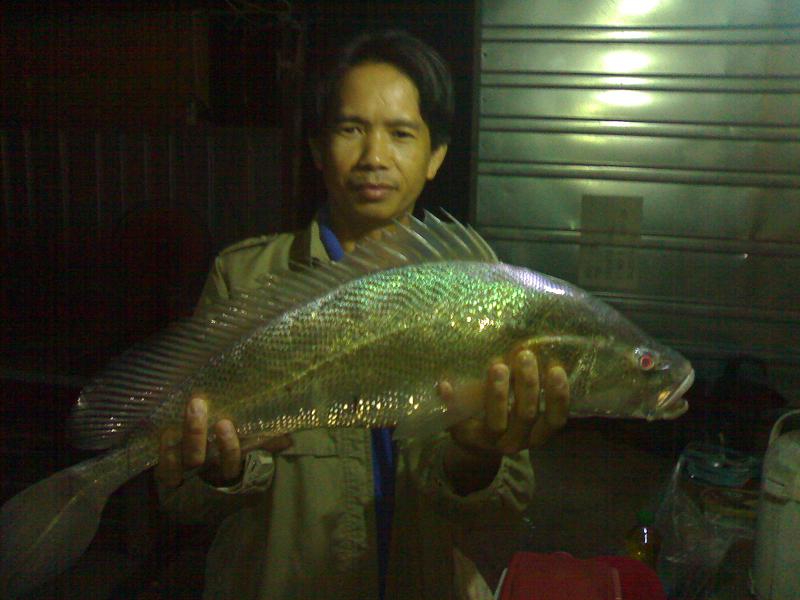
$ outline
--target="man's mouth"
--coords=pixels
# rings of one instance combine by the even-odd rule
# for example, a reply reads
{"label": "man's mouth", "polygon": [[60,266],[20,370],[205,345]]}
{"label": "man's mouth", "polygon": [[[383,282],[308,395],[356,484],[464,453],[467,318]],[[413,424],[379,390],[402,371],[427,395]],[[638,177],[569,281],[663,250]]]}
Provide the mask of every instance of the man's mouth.
{"label": "man's mouth", "polygon": [[394,186],[387,184],[379,184],[365,183],[363,184],[357,184],[353,186],[359,195],[365,199],[374,201],[384,199],[394,188]]}

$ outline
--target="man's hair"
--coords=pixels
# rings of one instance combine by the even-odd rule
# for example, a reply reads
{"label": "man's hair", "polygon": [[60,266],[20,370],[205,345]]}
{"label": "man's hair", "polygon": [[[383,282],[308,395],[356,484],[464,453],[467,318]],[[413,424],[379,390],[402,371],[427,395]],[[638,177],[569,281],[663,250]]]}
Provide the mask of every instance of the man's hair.
{"label": "man's hair", "polygon": [[449,68],[440,54],[424,42],[404,31],[390,30],[382,32],[363,34],[355,38],[339,52],[332,67],[314,86],[307,117],[310,137],[319,137],[329,123],[338,98],[338,87],[349,69],[365,63],[386,63],[392,65],[410,78],[418,90],[420,113],[430,131],[432,150],[449,143],[454,111],[453,85]]}

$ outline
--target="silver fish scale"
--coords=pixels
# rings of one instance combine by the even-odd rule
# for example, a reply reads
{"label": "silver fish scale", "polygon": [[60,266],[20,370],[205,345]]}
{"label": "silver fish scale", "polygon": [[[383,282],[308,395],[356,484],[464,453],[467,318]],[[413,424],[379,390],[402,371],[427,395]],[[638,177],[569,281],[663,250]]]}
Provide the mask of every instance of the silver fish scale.
{"label": "silver fish scale", "polygon": [[323,426],[379,426],[396,424],[403,416],[421,411],[432,414],[442,410],[435,394],[435,383],[444,376],[455,382],[484,375],[488,360],[507,351],[514,342],[508,323],[519,317],[526,304],[526,291],[501,265],[475,262],[445,262],[410,266],[378,272],[349,283],[308,304],[286,312],[225,353],[186,384],[174,400],[180,408],[190,393],[200,393],[208,399],[212,418],[232,418],[241,436]]}
{"label": "silver fish scale", "polygon": [[[442,377],[456,384],[483,380],[490,359],[508,355],[524,344],[533,350],[543,371],[553,364],[562,365],[569,376],[570,416],[605,416],[673,419],[689,408],[683,395],[695,380],[691,364],[676,351],[656,343],[610,307],[562,281],[501,263],[477,233],[456,223],[448,225],[428,214],[425,224],[411,217],[378,240],[365,240],[339,263],[260,280],[259,286],[229,301],[214,303],[140,346],[128,350],[82,392],[69,426],[80,448],[117,449],[60,472],[28,488],[4,504],[0,520],[0,588],[12,582],[22,594],[74,562],[86,548],[98,524],[103,504],[116,487],[158,461],[158,442],[152,431],[182,420],[186,400],[194,393],[206,395],[210,408],[209,421],[231,417],[243,436],[313,427],[398,425],[396,438],[428,436],[482,409],[461,404],[445,414],[433,389]],[[470,394],[456,394],[458,401],[469,401]]]}
{"label": "silver fish scale", "polygon": [[631,339],[644,338],[645,334],[607,305],[584,291],[564,281],[533,271],[504,264],[495,267],[505,271],[510,279],[526,290],[529,301],[525,328],[529,331],[541,336],[548,335],[560,335],[566,332],[579,336],[613,339],[616,334]]}
{"label": "silver fish scale", "polygon": [[633,396],[596,400],[592,397],[599,381],[616,380],[644,389],[647,379],[659,384],[655,374],[642,374],[636,364],[619,358],[620,348],[661,347],[610,307],[563,281],[501,263],[450,261],[412,265],[376,272],[345,283],[322,296],[286,311],[215,357],[186,381],[152,421],[156,427],[182,418],[182,408],[192,393],[207,397],[212,419],[231,418],[242,436],[320,427],[395,425],[410,416],[422,419],[444,412],[434,387],[444,377],[456,385],[485,376],[490,359],[502,356],[524,341],[533,348],[543,368],[559,363],[570,375],[571,415],[629,414],[640,400]]}

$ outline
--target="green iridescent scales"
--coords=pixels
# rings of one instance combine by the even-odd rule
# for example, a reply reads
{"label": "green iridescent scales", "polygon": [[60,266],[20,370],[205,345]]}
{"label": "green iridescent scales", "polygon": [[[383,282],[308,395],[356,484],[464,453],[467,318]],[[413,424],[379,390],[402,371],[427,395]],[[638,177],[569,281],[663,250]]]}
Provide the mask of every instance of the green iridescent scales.
{"label": "green iridescent scales", "polygon": [[264,277],[257,288],[210,306],[143,345],[130,349],[83,390],[70,423],[74,441],[82,448],[111,450],[104,455],[55,474],[10,499],[2,508],[2,590],[25,592],[77,559],[92,539],[105,501],[117,486],[157,462],[157,434],[167,425],[180,425],[187,400],[198,393],[209,402],[209,422],[231,417],[241,436],[290,432],[303,428],[396,425],[396,438],[425,437],[483,409],[454,401],[445,411],[435,392],[436,383],[446,377],[456,387],[485,378],[490,362],[524,345],[536,352],[541,369],[558,364],[569,374],[570,414],[673,419],[688,408],[681,396],[694,379],[691,365],[677,353],[655,342],[608,306],[568,283],[522,268],[500,263],[487,243],[471,229],[427,215],[425,223],[412,218],[378,241],[366,240],[341,261],[313,269],[296,264],[294,272]]}
{"label": "green iridescent scales", "polygon": [[282,315],[236,345],[214,365],[205,368],[185,387],[208,398],[215,405],[227,408],[226,416],[233,418],[241,435],[323,426],[374,426],[395,425],[403,419],[425,410],[431,417],[442,411],[435,395],[435,385],[444,373],[452,380],[482,377],[491,356],[500,356],[513,342],[501,316],[521,313],[525,306],[524,291],[490,263],[468,262],[448,262],[415,265],[383,271],[351,282],[313,302]]}

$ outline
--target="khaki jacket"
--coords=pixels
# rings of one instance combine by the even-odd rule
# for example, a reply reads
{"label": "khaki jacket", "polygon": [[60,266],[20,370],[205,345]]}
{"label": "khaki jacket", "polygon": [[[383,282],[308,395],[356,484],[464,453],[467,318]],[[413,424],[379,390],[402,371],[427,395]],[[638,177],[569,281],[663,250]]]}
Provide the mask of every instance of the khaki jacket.
{"label": "khaki jacket", "polygon": [[[205,598],[231,600],[378,599],[378,576],[370,431],[353,429],[299,431],[292,435],[293,446],[275,455],[259,449],[247,455],[242,482],[231,488],[213,488],[195,476],[174,490],[160,489],[162,506],[187,522],[207,521],[221,523],[207,558]],[[500,515],[519,516],[529,502],[533,488],[533,475],[527,452],[504,458],[494,481],[485,489],[463,497],[455,493],[443,470],[442,457],[451,438],[446,434],[423,443],[413,443],[398,452],[395,505],[386,599],[445,599],[459,597],[454,585],[454,550],[457,540],[477,524],[483,526]],[[216,258],[200,302],[233,296],[238,291],[254,286],[260,275],[288,269],[291,260],[307,263],[328,260],[316,222],[300,233],[252,238],[227,248]]]}

